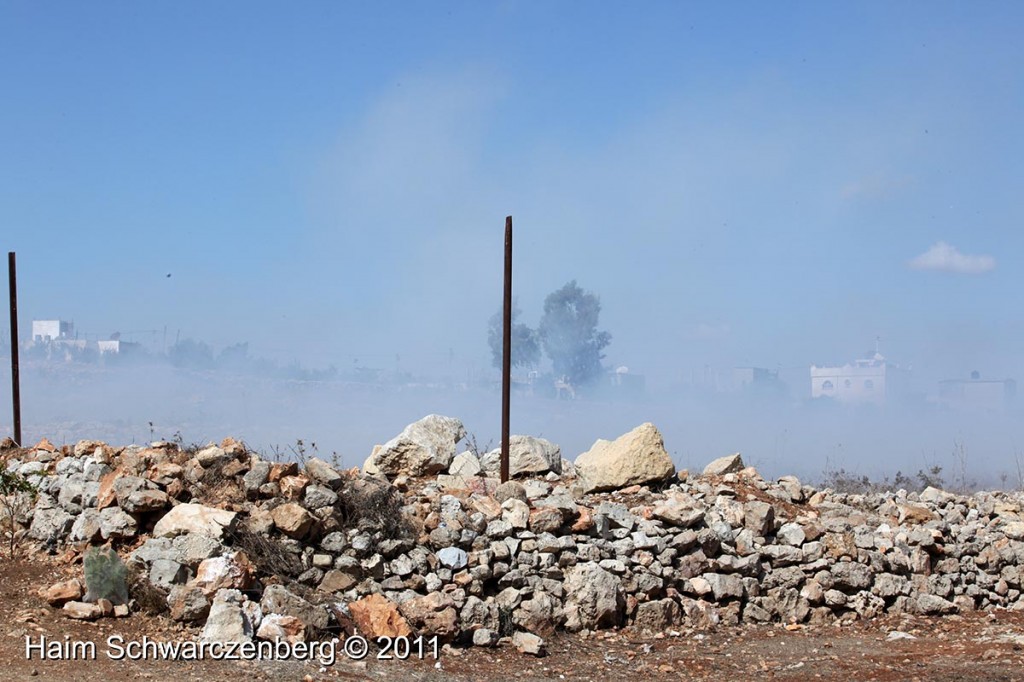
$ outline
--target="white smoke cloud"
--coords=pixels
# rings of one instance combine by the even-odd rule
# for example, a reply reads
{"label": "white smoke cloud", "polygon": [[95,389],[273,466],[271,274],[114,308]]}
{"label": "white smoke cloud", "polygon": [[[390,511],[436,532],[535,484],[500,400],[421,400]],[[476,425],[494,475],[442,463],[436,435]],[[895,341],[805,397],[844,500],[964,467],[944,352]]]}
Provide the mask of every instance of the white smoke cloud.
{"label": "white smoke cloud", "polygon": [[908,262],[910,268],[918,270],[927,270],[965,274],[982,274],[994,270],[996,266],[995,258],[988,255],[971,255],[962,253],[954,247],[940,240],[926,251]]}

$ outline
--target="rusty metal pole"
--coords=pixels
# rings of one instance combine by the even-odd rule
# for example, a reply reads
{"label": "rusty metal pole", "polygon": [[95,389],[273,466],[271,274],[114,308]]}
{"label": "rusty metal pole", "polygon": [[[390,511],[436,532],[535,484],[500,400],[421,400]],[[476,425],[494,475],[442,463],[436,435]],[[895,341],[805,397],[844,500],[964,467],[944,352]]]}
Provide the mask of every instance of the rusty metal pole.
{"label": "rusty metal pole", "polygon": [[507,216],[505,223],[504,296],[503,319],[502,395],[502,413],[500,467],[500,479],[503,483],[509,481],[509,446],[510,414],[511,352],[512,303],[512,216]]}
{"label": "rusty metal pole", "polygon": [[16,272],[16,257],[15,252],[8,253],[9,276],[10,312],[11,346],[12,389],[13,421],[14,439],[18,446],[22,447],[20,391],[18,332]]}

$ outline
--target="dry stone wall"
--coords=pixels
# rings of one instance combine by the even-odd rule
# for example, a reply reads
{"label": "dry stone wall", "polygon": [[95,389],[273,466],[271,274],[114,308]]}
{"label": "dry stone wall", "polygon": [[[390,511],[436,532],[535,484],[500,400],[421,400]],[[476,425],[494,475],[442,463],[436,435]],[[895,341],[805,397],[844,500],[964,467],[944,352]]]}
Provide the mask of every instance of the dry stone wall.
{"label": "dry stone wall", "polygon": [[[131,607],[166,608],[175,620],[202,625],[202,638],[215,640],[286,639],[292,641],[357,632],[367,636],[422,634],[465,645],[492,646],[505,640],[536,654],[551,633],[629,626],[652,632],[746,622],[829,623],[903,612],[940,615],[976,609],[1024,609],[1021,581],[1024,562],[1024,500],[1020,494],[984,492],[965,497],[930,487],[923,492],[847,495],[814,489],[789,476],[766,482],[736,454],[716,461],[699,477],[674,472],[656,427],[648,423],[569,462],[549,441],[516,436],[511,470],[523,477],[499,486],[493,454],[456,453],[465,431],[457,419],[431,415],[410,426],[373,453],[362,470],[340,470],[317,458],[299,463],[268,462],[232,439],[194,451],[168,442],[122,448],[88,440],[59,450],[45,442],[30,450],[6,451],[4,466],[38,481],[39,497],[20,522],[28,539],[51,553],[110,543],[137,574]],[[78,581],[51,586],[43,596],[75,618],[101,617],[106,610],[84,605]]]}

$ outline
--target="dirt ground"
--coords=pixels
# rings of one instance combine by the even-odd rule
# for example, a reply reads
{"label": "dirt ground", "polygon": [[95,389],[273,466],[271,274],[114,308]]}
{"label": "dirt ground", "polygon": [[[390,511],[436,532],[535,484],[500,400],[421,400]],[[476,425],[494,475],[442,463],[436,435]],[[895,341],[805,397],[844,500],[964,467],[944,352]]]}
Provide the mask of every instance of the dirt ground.
{"label": "dirt ground", "polygon": [[[185,641],[197,633],[165,618],[134,614],[124,619],[105,619],[91,623],[70,620],[44,602],[35,591],[76,573],[76,569],[55,559],[9,561],[0,559],[0,680],[73,680],[87,682],[117,682],[135,679],[170,680],[329,680],[395,679],[400,680],[598,680],[644,678],[650,680],[760,678],[776,680],[1024,680],[1024,613],[977,613],[939,618],[887,617],[843,627],[830,626],[792,629],[770,625],[721,628],[706,632],[680,631],[652,637],[626,630],[601,632],[587,636],[565,634],[548,639],[546,657],[525,655],[506,645],[493,650],[444,648],[438,660],[376,660],[374,650],[365,661],[349,661],[340,654],[331,668],[309,661],[113,661],[107,657],[106,637],[116,634],[128,641],[146,636],[160,641]],[[41,634],[50,639],[96,642],[97,658],[90,660],[27,660],[25,648],[26,635],[36,642]]]}

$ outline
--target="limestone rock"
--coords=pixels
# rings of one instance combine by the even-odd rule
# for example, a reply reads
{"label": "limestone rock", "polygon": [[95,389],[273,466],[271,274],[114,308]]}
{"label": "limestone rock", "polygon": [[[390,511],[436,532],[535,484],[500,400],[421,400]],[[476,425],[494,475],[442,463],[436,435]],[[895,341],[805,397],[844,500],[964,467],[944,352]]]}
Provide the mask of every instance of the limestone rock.
{"label": "limestone rock", "polygon": [[257,637],[264,640],[277,641],[282,640],[293,644],[306,641],[305,626],[301,620],[292,616],[288,616],[277,614],[269,614],[263,618],[257,632]]}
{"label": "limestone rock", "polygon": [[703,475],[708,476],[720,476],[725,474],[738,472],[746,467],[739,452],[734,454],[718,458],[709,463],[703,470]]}
{"label": "limestone rock", "polygon": [[453,600],[446,594],[439,592],[434,592],[428,595],[415,597],[401,603],[399,609],[410,625],[420,634],[426,636],[437,636],[443,640],[450,640],[458,633],[457,626],[458,615]]}
{"label": "limestone rock", "polygon": [[246,598],[237,590],[230,590],[226,589],[217,593],[210,608],[209,615],[202,631],[201,637],[203,641],[214,642],[251,642],[257,626],[251,609],[245,608]]}
{"label": "limestone rock", "polygon": [[60,607],[69,602],[79,600],[83,595],[83,587],[80,581],[76,579],[71,579],[53,585],[44,591],[42,595],[47,603],[55,607]]}
{"label": "limestone rock", "polygon": [[325,607],[312,604],[281,585],[270,585],[264,591],[260,604],[262,611],[266,614],[274,613],[298,618],[311,631],[322,631],[326,629],[329,621],[329,615]]}
{"label": "limestone rock", "polygon": [[181,585],[175,585],[170,590],[167,597],[167,603],[172,620],[183,622],[200,622],[206,619],[210,611],[210,602],[202,590],[196,587]]}
{"label": "limestone rock", "polygon": [[482,469],[480,461],[473,453],[466,451],[455,456],[452,461],[448,470],[450,475],[466,478],[478,475]]}
{"label": "limestone rock", "polygon": [[671,458],[665,450],[662,436],[652,423],[647,422],[613,441],[598,440],[589,451],[580,455],[574,463],[584,492],[620,489],[631,485],[642,484],[665,480],[673,475],[675,469]]}
{"label": "limestone rock", "polygon": [[208,597],[213,597],[220,589],[235,589],[244,591],[250,588],[254,581],[254,571],[252,565],[244,552],[237,551],[229,554],[205,559],[200,563],[192,585],[200,590]]}
{"label": "limestone rock", "polygon": [[313,526],[314,518],[307,510],[297,503],[287,503],[274,508],[271,512],[275,525],[283,532],[290,537],[299,539],[305,536]]}
{"label": "limestone rock", "polygon": [[519,652],[541,657],[545,654],[544,641],[541,637],[527,632],[514,632],[512,642]]}
{"label": "limestone rock", "polygon": [[436,415],[430,415],[409,425],[397,436],[386,443],[372,457],[373,468],[389,477],[404,474],[411,476],[423,476],[443,472],[449,467],[455,455],[456,444],[465,436],[464,425],[457,419]]}
{"label": "limestone rock", "polygon": [[622,623],[625,610],[625,599],[619,579],[592,561],[575,565],[567,574],[564,585],[566,595],[565,612],[567,629],[573,631],[606,627],[616,627]]}
{"label": "limestone rock", "polygon": [[[509,439],[509,476],[513,477],[539,475],[551,471],[561,474],[561,450],[558,446],[544,439],[525,435],[511,435]],[[500,474],[500,455],[501,451],[500,447],[485,454],[480,462],[483,471],[489,476],[496,477]]]}
{"label": "limestone rock", "polygon": [[195,533],[218,539],[222,537],[225,528],[230,528],[234,525],[237,515],[233,512],[222,510],[193,503],[186,503],[174,507],[157,522],[153,530],[154,537],[172,537],[188,533]]}
{"label": "limestone rock", "polygon": [[103,610],[101,606],[97,604],[77,601],[68,601],[63,606],[63,611],[66,617],[78,620],[95,620],[103,616]]}

